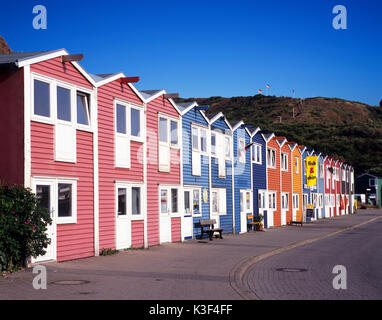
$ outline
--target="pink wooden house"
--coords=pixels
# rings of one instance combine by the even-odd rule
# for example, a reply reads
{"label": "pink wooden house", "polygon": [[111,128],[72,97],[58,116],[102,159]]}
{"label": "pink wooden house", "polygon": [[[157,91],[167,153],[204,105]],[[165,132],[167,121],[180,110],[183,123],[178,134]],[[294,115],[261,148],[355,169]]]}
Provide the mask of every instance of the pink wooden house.
{"label": "pink wooden house", "polygon": [[324,160],[325,182],[325,217],[334,217],[335,201],[335,192],[334,171],[333,165],[335,160],[331,157],[326,157],[325,162]]}
{"label": "pink wooden house", "polygon": [[50,210],[53,221],[47,232],[52,241],[44,257],[38,257],[35,261],[55,260],[61,261],[93,256],[96,250],[95,222],[97,187],[95,183],[95,165],[97,158],[95,145],[96,141],[96,115],[95,82],[76,61],[76,56],[70,56],[66,50],[62,49],[56,51],[2,55],[0,59],[0,119],[8,119],[0,124],[2,138],[0,144],[0,175],[6,183],[24,184],[35,192],[41,204]]}
{"label": "pink wooden house", "polygon": [[156,245],[167,242],[176,242],[181,241],[181,215],[182,207],[180,199],[182,190],[181,185],[181,159],[180,155],[181,145],[180,133],[181,123],[180,112],[176,105],[166,92],[165,90],[150,90],[146,91],[140,91],[146,104],[146,126],[147,148],[147,240],[148,246]]}
{"label": "pink wooden house", "polygon": [[139,248],[144,247],[147,241],[145,230],[146,212],[145,159],[145,136],[144,115],[145,109],[144,100],[141,94],[129,81],[135,81],[139,79],[128,78],[123,73],[103,75],[91,75],[96,82],[97,92],[98,118],[97,124],[98,140],[99,220],[99,249],[124,249],[132,247]]}

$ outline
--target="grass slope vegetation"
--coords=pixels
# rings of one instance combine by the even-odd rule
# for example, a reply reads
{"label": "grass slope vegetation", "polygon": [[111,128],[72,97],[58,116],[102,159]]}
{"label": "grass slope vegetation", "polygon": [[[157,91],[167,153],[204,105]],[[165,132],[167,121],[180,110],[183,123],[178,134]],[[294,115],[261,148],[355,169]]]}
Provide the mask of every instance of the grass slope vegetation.
{"label": "grass slope vegetation", "polygon": [[221,97],[177,99],[178,102],[196,101],[201,105],[210,105],[208,112],[212,113],[220,111],[232,122],[242,120],[247,124],[252,124],[256,127],[274,132],[278,136],[285,136],[290,141],[295,141],[319,151],[325,154],[332,155],[353,165],[357,174],[368,172],[382,176],[382,111],[380,107],[366,105],[362,103],[335,98],[314,97],[302,100],[289,97],[283,97],[257,95],[249,97],[237,97],[227,98]]}

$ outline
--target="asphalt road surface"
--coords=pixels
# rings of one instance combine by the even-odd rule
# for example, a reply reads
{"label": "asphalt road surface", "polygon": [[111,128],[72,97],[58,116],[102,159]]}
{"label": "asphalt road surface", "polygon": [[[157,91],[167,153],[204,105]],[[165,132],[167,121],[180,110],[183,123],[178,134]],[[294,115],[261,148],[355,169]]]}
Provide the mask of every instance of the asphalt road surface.
{"label": "asphalt road surface", "polygon": [[[355,229],[347,231],[329,238],[276,255],[252,265],[247,271],[244,277],[247,287],[260,299],[291,299],[295,300],[308,299],[332,300],[345,299],[382,299],[382,219],[373,222]],[[346,270],[346,289],[334,289],[333,280],[338,274],[333,273],[333,268],[338,265],[344,266]],[[335,283],[339,283],[337,277]]]}

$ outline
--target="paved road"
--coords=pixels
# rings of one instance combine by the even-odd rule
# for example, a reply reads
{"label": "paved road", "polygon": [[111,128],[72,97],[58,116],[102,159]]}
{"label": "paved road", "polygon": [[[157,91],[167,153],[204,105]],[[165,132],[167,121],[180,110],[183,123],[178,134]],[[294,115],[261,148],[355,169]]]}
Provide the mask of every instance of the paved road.
{"label": "paved road", "polygon": [[[34,275],[30,269],[12,275],[5,279],[0,278],[0,300],[5,299],[127,299],[138,300],[151,299],[156,300],[171,299],[197,300],[214,299],[218,300],[243,299],[243,294],[235,283],[242,273],[247,277],[251,275],[253,290],[257,292],[262,283],[272,283],[273,289],[275,277],[296,277],[297,274],[265,273],[266,269],[262,269],[263,276],[259,278],[259,274],[239,267],[242,263],[276,250],[282,250],[286,246],[310,239],[323,237],[333,233],[382,216],[382,211],[368,211],[357,214],[322,220],[302,226],[289,226],[272,229],[262,232],[253,232],[240,235],[226,235],[223,240],[217,239],[211,242],[194,240],[183,243],[163,245],[144,250],[133,250],[123,251],[113,256],[95,257],[61,263],[47,263],[48,290],[34,290],[32,284]],[[380,249],[373,249],[368,243],[370,239],[365,240],[366,236],[352,237],[347,234],[341,234],[316,244],[321,253],[325,253],[329,264],[330,256],[338,258],[330,263],[349,265],[349,287],[354,284],[360,285],[352,268],[358,268],[367,263],[369,275],[363,277],[367,288],[377,280],[373,278],[374,268],[382,270],[376,253],[381,253]],[[305,276],[314,272],[315,255],[301,254],[305,249],[308,253],[313,251],[301,247],[289,251],[286,255],[294,256],[291,262],[281,266],[302,266],[310,270]],[[381,228],[381,223],[370,223],[359,229],[355,229],[351,232],[361,235]],[[274,291],[267,289],[257,293],[263,298],[271,298],[292,297],[285,295],[272,295]],[[58,285],[57,281],[87,280],[82,285]],[[355,263],[347,258],[355,255],[358,257]],[[269,260],[265,260],[253,266],[254,269]],[[326,271],[322,271],[323,281],[327,278]],[[357,254],[357,251],[366,251],[368,255]],[[307,280],[301,280],[298,285],[304,286]],[[321,292],[333,289],[322,286]],[[342,247],[342,251],[328,248],[333,246],[337,248]],[[371,289],[366,289],[367,293],[372,294]],[[373,241],[378,242],[376,234]],[[300,253],[296,255],[293,250]],[[337,252],[343,252],[342,256]]]}
{"label": "paved road", "polygon": [[[382,219],[373,222],[355,229],[344,232],[335,236],[282,253],[254,264],[245,274],[245,281],[251,290],[259,299],[291,299],[295,300],[306,299],[382,299]],[[344,265],[347,272],[347,290],[334,290],[332,283],[336,274],[331,273],[336,265]]]}

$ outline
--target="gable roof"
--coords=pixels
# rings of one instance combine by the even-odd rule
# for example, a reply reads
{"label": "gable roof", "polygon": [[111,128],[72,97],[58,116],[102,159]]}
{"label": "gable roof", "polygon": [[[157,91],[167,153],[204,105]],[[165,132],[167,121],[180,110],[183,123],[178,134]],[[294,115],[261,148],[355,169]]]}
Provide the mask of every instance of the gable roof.
{"label": "gable roof", "polygon": [[[13,64],[19,68],[29,65],[52,59],[63,56],[70,55],[65,49],[57,49],[59,50],[48,51],[34,52],[20,53],[16,53],[6,54],[0,55],[0,64],[6,65]],[[78,63],[74,61],[69,61],[94,87],[96,84],[94,80],[89,73],[84,70]]]}
{"label": "gable roof", "polygon": [[[161,90],[156,89],[158,90],[139,90],[140,93],[143,99],[143,100],[146,104],[163,95],[167,93],[165,89],[159,89]],[[182,114],[181,111],[176,103],[170,98],[166,98],[178,113],[180,115]]]}
{"label": "gable roof", "polygon": [[217,112],[210,114],[206,114],[206,116],[210,125],[214,123],[216,121],[221,118],[223,118],[225,123],[226,123],[229,129],[232,130],[232,126],[231,125],[226,118],[222,112]]}

